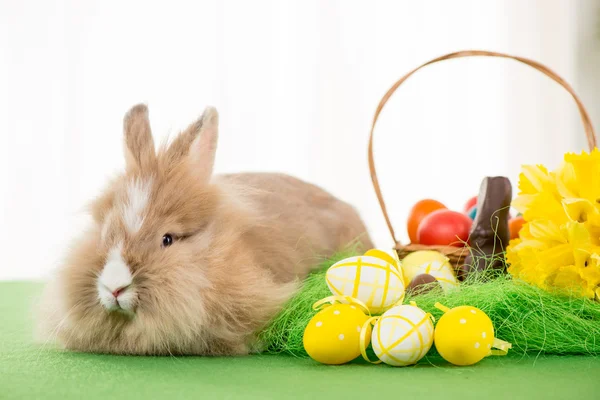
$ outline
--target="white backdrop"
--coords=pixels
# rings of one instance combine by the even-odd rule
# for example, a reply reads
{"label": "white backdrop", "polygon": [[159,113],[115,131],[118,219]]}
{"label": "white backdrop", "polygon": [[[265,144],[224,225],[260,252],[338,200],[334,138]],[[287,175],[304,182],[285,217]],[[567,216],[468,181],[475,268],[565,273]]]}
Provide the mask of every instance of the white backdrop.
{"label": "white backdrop", "polygon": [[[316,183],[358,206],[378,245],[389,246],[391,242],[370,184],[366,155],[367,136],[372,115],[380,97],[396,79],[420,63],[447,52],[473,48],[502,51],[533,58],[553,68],[578,90],[597,74],[586,63],[598,55],[599,43],[591,32],[600,25],[587,22],[582,32],[580,18],[598,14],[598,1],[541,0],[435,1],[96,1],[0,0],[0,279],[35,278],[45,275],[58,261],[70,237],[80,233],[81,208],[123,164],[121,144],[122,115],[134,103],[147,101],[157,142],[178,131],[199,114],[206,105],[215,105],[221,113],[221,138],[216,167],[218,172],[257,170],[282,171]],[[446,62],[426,69],[407,82],[389,104],[380,121],[375,144],[381,183],[394,221],[403,236],[406,213],[413,202],[424,197],[434,197],[456,208],[476,192],[483,175],[507,175],[516,180],[520,162],[556,164],[565,150],[581,150],[585,144],[572,101],[557,85],[530,69],[505,60],[476,59]],[[598,106],[598,91],[582,90],[584,101]]]}

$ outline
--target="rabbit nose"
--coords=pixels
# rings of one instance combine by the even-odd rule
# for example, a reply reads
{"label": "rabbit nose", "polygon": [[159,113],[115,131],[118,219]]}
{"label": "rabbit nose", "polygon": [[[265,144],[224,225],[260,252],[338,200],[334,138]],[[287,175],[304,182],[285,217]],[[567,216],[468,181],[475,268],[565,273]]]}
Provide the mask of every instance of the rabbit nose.
{"label": "rabbit nose", "polygon": [[122,286],[118,288],[113,291],[112,292],[112,296],[113,294],[114,298],[118,298],[119,295],[127,289],[130,285],[125,285],[127,286]]}

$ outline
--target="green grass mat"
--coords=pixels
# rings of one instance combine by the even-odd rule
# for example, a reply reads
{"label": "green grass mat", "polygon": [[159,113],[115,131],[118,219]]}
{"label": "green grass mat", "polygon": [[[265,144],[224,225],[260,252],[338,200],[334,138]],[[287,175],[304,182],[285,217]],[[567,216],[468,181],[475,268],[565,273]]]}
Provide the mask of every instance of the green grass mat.
{"label": "green grass mat", "polygon": [[554,357],[536,356],[490,358],[473,367],[461,368],[438,362],[432,365],[398,368],[357,363],[336,367],[323,366],[309,359],[280,355],[266,355],[237,358],[165,357],[130,357],[72,353],[40,348],[31,342],[30,303],[41,290],[41,284],[26,282],[0,282],[0,399],[91,399],[194,399],[275,399],[298,398],[315,399],[420,398],[443,399],[539,399],[596,398],[600,392],[600,359],[591,357]]}

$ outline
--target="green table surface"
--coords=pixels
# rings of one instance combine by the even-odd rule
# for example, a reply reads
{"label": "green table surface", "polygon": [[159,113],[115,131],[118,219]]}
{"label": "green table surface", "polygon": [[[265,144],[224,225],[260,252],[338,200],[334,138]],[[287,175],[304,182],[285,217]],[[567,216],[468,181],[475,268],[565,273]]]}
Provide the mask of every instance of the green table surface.
{"label": "green table surface", "polygon": [[111,356],[65,352],[35,345],[32,341],[31,301],[41,290],[41,284],[30,282],[0,282],[0,399],[152,399],[156,398],[253,399],[310,398],[325,399],[375,399],[380,400],[413,398],[453,399],[600,399],[600,358],[589,357],[521,356],[491,357],[472,367],[455,367],[441,361],[402,368],[357,363],[341,366],[323,366],[309,359],[263,355],[234,358]]}

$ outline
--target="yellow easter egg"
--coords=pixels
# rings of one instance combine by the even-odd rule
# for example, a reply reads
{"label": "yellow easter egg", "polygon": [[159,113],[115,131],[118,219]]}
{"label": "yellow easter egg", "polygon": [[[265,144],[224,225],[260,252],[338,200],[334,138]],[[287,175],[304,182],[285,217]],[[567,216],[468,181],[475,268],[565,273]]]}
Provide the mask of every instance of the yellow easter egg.
{"label": "yellow easter egg", "polygon": [[373,328],[371,342],[373,350],[378,358],[385,363],[394,366],[405,366],[417,363],[430,349],[433,341],[434,329],[430,316],[418,307],[411,305],[401,305],[392,308],[382,315]]}
{"label": "yellow easter egg", "polygon": [[[349,362],[360,356],[360,338],[361,328],[368,318],[357,306],[349,304],[335,304],[325,308],[317,313],[310,321],[304,331],[303,342],[304,347],[309,356],[315,360],[324,364],[337,365]],[[370,336],[370,327],[369,325],[364,345],[368,347]]]}
{"label": "yellow easter egg", "polygon": [[492,322],[488,316],[481,310],[477,308],[469,306],[459,306],[448,311],[438,320],[435,330],[434,339],[436,349],[445,360],[455,365],[462,366],[467,366],[477,363],[490,353],[494,340],[494,330]]}
{"label": "yellow easter egg", "polygon": [[432,275],[440,284],[445,293],[459,285],[458,281],[455,275],[454,270],[447,257],[441,253],[436,251],[425,250],[411,253],[402,260],[402,269],[407,286],[416,276],[426,273]]}
{"label": "yellow easter egg", "polygon": [[349,296],[357,299],[364,303],[372,313],[380,313],[403,300],[405,293],[405,287],[402,275],[391,259],[384,259],[369,255],[351,257],[340,261],[331,266],[326,273],[326,282],[333,295],[340,296]]}

